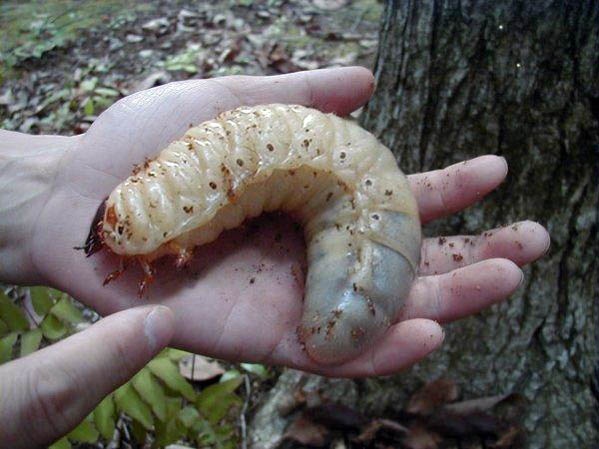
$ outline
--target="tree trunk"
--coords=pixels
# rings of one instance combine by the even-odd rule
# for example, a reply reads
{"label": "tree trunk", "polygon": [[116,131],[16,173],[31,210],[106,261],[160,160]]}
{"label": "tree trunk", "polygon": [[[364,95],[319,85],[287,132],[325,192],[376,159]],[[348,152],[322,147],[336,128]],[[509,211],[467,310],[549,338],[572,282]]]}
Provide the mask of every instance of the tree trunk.
{"label": "tree trunk", "polygon": [[[393,378],[352,382],[351,404],[370,414],[389,415],[405,407],[407,397],[425,382],[443,376],[456,380],[465,399],[517,391],[530,399],[523,423],[527,431],[527,448],[582,448],[597,445],[597,379],[599,344],[599,271],[597,238],[599,222],[599,1],[591,1],[404,0],[386,4],[376,66],[377,92],[363,114],[363,123],[394,151],[403,170],[409,173],[438,168],[478,155],[492,153],[506,156],[511,169],[506,183],[480,205],[424,229],[426,234],[474,233],[528,217],[547,226],[553,240],[549,254],[526,270],[525,283],[509,301],[480,315],[448,326],[445,347],[419,365]],[[264,425],[278,421],[271,411],[256,415],[255,424]],[[302,377],[290,371],[282,376],[282,383]]]}
{"label": "tree trunk", "polygon": [[598,244],[599,188],[599,3],[595,1],[404,1],[390,2],[385,9],[376,68],[378,91],[366,110],[364,124],[394,151],[402,168],[408,173],[439,168],[467,158],[490,153],[506,156],[511,169],[507,182],[483,204],[426,229],[426,233],[472,233],[529,217],[547,226],[553,240],[549,254],[526,271],[525,283],[510,301],[476,317],[448,326],[444,349],[408,373],[389,380],[367,380],[364,396],[369,411],[382,414],[398,405],[417,384],[441,375],[457,380],[467,398],[518,390],[531,401],[524,424],[529,432],[529,447],[588,447],[597,442],[597,389],[593,397],[592,379],[598,362],[599,340]]}

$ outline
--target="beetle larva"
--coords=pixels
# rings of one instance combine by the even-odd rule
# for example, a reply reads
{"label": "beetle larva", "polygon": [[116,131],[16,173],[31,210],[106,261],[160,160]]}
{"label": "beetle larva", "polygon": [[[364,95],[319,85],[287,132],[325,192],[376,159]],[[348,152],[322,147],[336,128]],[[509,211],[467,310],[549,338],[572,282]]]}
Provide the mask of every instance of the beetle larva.
{"label": "beetle larva", "polygon": [[289,213],[303,225],[307,247],[309,267],[306,282],[303,315],[298,333],[310,357],[321,363],[338,363],[355,357],[387,330],[409,292],[419,261],[421,234],[417,206],[405,176],[399,169],[392,153],[372,135],[351,121],[301,106],[266,105],[240,108],[220,114],[217,118],[189,129],[181,139],[172,143],[155,159],[147,162],[114,190],[105,202],[103,218],[94,235],[115,254],[139,260],[146,271],[144,283],[152,279],[149,262],[164,255],[175,254],[180,265],[189,259],[194,247],[215,240],[223,230],[233,228],[265,211],[281,210]]}

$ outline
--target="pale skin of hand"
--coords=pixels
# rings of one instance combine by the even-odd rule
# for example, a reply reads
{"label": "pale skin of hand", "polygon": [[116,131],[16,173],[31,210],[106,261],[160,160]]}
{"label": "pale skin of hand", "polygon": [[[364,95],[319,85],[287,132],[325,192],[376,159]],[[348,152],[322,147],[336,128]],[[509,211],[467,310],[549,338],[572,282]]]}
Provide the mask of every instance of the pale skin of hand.
{"label": "pale skin of hand", "polygon": [[[82,245],[99,206],[113,188],[130,174],[134,165],[154,156],[171,141],[180,137],[189,126],[213,118],[220,112],[244,105],[275,103],[301,104],[343,116],[363,105],[372,93],[374,84],[371,72],[356,67],[305,72],[273,77],[231,77],[173,83],[125,97],[100,116],[86,134],[74,137],[44,136],[35,137],[6,132],[2,134],[0,176],[15,177],[14,172],[25,173],[16,183],[6,183],[0,191],[0,230],[5,232],[0,247],[0,278],[7,282],[50,285],[66,292],[104,315],[150,303],[167,305],[173,313],[174,331],[170,345],[221,359],[283,365],[328,376],[347,377],[390,375],[410,366],[441,345],[444,334],[439,324],[465,317],[507,298],[522,282],[521,266],[538,258],[549,248],[549,236],[541,225],[527,221],[480,236],[450,237],[440,246],[438,237],[423,241],[421,270],[407,301],[391,328],[377,345],[354,360],[338,366],[317,365],[306,356],[295,334],[301,314],[305,257],[301,235],[285,218],[271,217],[260,219],[251,226],[223,234],[215,243],[196,249],[196,256],[188,268],[177,273],[168,260],[156,264],[158,275],[143,300],[135,295],[142,271],[136,266],[108,286],[101,285],[106,275],[118,267],[118,259],[104,251],[89,258],[73,248]],[[408,177],[418,203],[423,224],[468,207],[498,186],[508,173],[505,159],[494,156],[484,156],[443,169]],[[102,344],[129,345],[109,331]],[[74,393],[68,396],[68,409],[85,408]],[[109,357],[97,363],[97,372],[112,372]],[[107,385],[94,397],[96,402],[110,390]],[[95,401],[83,403],[91,411]],[[112,382],[114,389],[126,379]],[[18,196],[20,185],[23,192],[36,192]],[[135,364],[125,372],[134,374]]]}

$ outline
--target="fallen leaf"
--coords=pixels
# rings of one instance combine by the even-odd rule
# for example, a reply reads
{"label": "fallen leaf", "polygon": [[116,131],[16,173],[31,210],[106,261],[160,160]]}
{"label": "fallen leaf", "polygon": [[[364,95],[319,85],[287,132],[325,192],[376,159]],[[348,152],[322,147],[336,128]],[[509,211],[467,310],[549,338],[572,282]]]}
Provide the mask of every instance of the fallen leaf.
{"label": "fallen leaf", "polygon": [[317,7],[324,10],[331,11],[336,10],[341,8],[347,4],[347,0],[313,0],[313,4]]}
{"label": "fallen leaf", "polygon": [[454,414],[461,415],[466,415],[479,412],[486,412],[491,410],[503,403],[510,403],[520,407],[525,400],[521,395],[515,394],[505,394],[479,398],[467,400],[443,406],[445,410]]}
{"label": "fallen leaf", "polygon": [[493,443],[489,446],[494,449],[508,449],[514,447],[521,447],[523,442],[523,436],[522,429],[517,426],[510,426],[502,432],[496,442]]}
{"label": "fallen leaf", "polygon": [[329,61],[328,66],[345,66],[349,65],[354,64],[357,58],[357,53],[353,52],[350,52],[346,54],[345,55],[334,58]]}
{"label": "fallen leaf", "polygon": [[196,381],[202,381],[212,379],[225,373],[225,371],[221,365],[216,361],[212,361],[204,356],[198,355],[189,355],[182,358],[179,362],[179,371],[182,376],[189,380]]}
{"label": "fallen leaf", "polygon": [[301,414],[291,423],[284,435],[284,438],[304,445],[322,447],[328,442],[329,432],[323,425],[317,424],[303,414]]}
{"label": "fallen leaf", "polygon": [[126,37],[126,41],[129,43],[138,43],[142,41],[143,41],[144,38],[142,36],[135,34],[127,34]]}
{"label": "fallen leaf", "polygon": [[394,421],[386,419],[375,419],[366,425],[358,436],[353,440],[358,443],[365,444],[372,442],[375,438],[378,432],[382,429],[401,435],[409,434],[410,430],[409,429]]}
{"label": "fallen leaf", "polygon": [[515,394],[506,394],[489,397],[478,398],[445,405],[429,417],[428,423],[429,427],[442,434],[453,437],[459,437],[476,435],[497,437],[506,426],[506,423],[516,420],[523,408],[526,402],[522,396]]}
{"label": "fallen leaf", "polygon": [[427,383],[410,398],[406,411],[411,414],[423,416],[429,415],[442,405],[453,401],[458,397],[459,391],[457,386],[454,381],[447,379],[441,378],[434,381]]}
{"label": "fallen leaf", "polygon": [[268,66],[274,69],[280,73],[288,73],[295,72],[301,69],[293,63],[284,48],[281,44],[276,43],[271,49],[268,55]]}
{"label": "fallen leaf", "polygon": [[481,412],[477,412],[462,415],[449,412],[445,409],[442,409],[428,418],[427,423],[428,427],[445,436],[456,438],[471,436],[475,435],[492,437],[497,435],[500,425],[500,420],[490,414]]}
{"label": "fallen leaf", "polygon": [[5,106],[12,104],[14,102],[14,98],[11,89],[7,89],[1,96],[0,94],[0,105]]}
{"label": "fallen leaf", "polygon": [[403,445],[408,449],[437,449],[439,444],[443,439],[437,434],[429,430],[422,426],[418,425],[409,429],[409,434],[402,441]]}
{"label": "fallen leaf", "polygon": [[165,34],[168,29],[169,25],[169,20],[165,17],[153,19],[146,22],[142,25],[142,29],[154,32],[159,35]]}
{"label": "fallen leaf", "polygon": [[164,71],[157,71],[147,76],[143,79],[136,83],[131,87],[130,92],[132,93],[147,89],[167,83],[171,80],[171,76],[168,72]]}
{"label": "fallen leaf", "polygon": [[365,417],[360,413],[352,408],[349,407],[342,404],[331,402],[327,402],[317,406],[311,407],[305,410],[305,412],[313,421],[326,426],[326,428],[343,430],[358,429],[366,423]]}

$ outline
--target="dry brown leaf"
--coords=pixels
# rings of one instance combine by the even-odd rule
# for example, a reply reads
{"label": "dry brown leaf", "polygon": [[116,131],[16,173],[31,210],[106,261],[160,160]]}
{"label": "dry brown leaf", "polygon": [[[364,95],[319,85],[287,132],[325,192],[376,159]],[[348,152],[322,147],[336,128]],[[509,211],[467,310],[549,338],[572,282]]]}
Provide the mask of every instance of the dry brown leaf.
{"label": "dry brown leaf", "polygon": [[357,429],[363,426],[366,422],[364,416],[354,409],[339,403],[330,402],[326,402],[317,406],[306,409],[304,413],[317,423],[325,425],[327,428],[344,430]]}
{"label": "dry brown leaf", "polygon": [[179,362],[179,368],[180,374],[188,380],[197,381],[203,381],[212,379],[223,374],[225,371],[221,365],[217,361],[213,361],[201,355],[189,355],[182,358]]}
{"label": "dry brown leaf", "polygon": [[501,402],[507,399],[511,395],[507,394],[502,395],[492,396],[472,399],[458,402],[453,404],[449,404],[444,407],[445,410],[458,415],[466,415],[481,412],[485,412],[490,410]]}
{"label": "dry brown leaf", "polygon": [[444,409],[442,409],[428,418],[427,422],[427,426],[432,429],[445,436],[457,438],[478,435],[491,437],[496,435],[501,424],[499,420],[490,414],[482,412],[475,412],[471,414],[460,415],[451,413]]}
{"label": "dry brown leaf", "polygon": [[506,449],[514,447],[520,447],[521,440],[523,436],[521,428],[517,426],[511,426],[503,431],[500,435],[496,442],[490,445],[491,448],[496,449]]}
{"label": "dry brown leaf", "polygon": [[281,73],[288,73],[295,72],[301,70],[291,60],[289,56],[286,52],[284,47],[277,43],[271,49],[268,55],[268,59],[269,61],[268,65],[272,68]]}
{"label": "dry brown leaf", "polygon": [[501,430],[506,428],[507,424],[516,420],[520,410],[525,402],[522,396],[515,394],[508,394],[479,398],[445,405],[431,415],[428,421],[429,427],[447,436],[457,437],[477,435],[494,437],[501,434]]}
{"label": "dry brown leaf", "polygon": [[372,421],[366,426],[363,429],[359,436],[354,439],[355,442],[362,444],[366,444],[372,442],[375,438],[379,430],[384,429],[400,435],[407,434],[409,433],[409,429],[394,421],[386,419],[377,419]]}
{"label": "dry brown leaf", "polygon": [[303,414],[301,414],[293,421],[285,433],[284,438],[306,445],[321,447],[327,443],[329,435],[329,432],[326,427],[315,423]]}
{"label": "dry brown leaf", "polygon": [[415,393],[411,397],[406,410],[409,413],[424,416],[429,415],[442,405],[453,401],[458,397],[459,391],[457,386],[454,381],[445,378],[441,378],[428,383]]}
{"label": "dry brown leaf", "polygon": [[429,430],[422,426],[417,425],[409,429],[409,434],[402,441],[403,445],[408,449],[437,449],[439,444],[443,439],[436,433]]}

